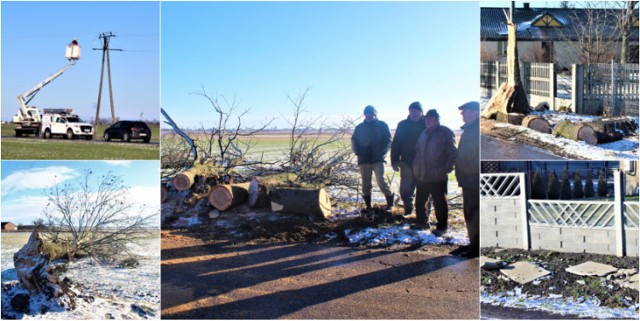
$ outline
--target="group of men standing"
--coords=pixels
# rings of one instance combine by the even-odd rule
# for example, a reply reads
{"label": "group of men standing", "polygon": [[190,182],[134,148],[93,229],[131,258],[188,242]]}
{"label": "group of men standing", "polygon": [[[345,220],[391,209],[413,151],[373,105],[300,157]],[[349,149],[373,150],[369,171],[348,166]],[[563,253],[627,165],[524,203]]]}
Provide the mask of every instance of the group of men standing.
{"label": "group of men standing", "polygon": [[430,109],[424,115],[421,102],[414,102],[409,105],[409,116],[398,124],[393,140],[387,123],[377,119],[377,110],[372,106],[367,106],[364,110],[364,121],[357,126],[352,136],[352,149],[357,156],[362,180],[362,191],[367,213],[371,212],[372,177],[374,173],[379,187],[385,196],[388,210],[393,207],[395,195],[384,178],[384,164],[387,153],[391,150],[391,165],[394,171],[400,172],[400,197],[403,202],[405,216],[412,215],[415,205],[416,221],[412,227],[419,229],[430,229],[428,214],[431,201],[435,210],[437,224],[432,233],[438,237],[444,235],[448,228],[448,211],[447,190],[448,174],[455,169],[456,178],[463,194],[463,208],[470,245],[460,247],[451,253],[474,258],[479,255],[479,102],[469,102],[458,107],[465,123],[462,127],[463,133],[456,149],[455,135],[452,130],[440,124],[440,116],[436,109]]}

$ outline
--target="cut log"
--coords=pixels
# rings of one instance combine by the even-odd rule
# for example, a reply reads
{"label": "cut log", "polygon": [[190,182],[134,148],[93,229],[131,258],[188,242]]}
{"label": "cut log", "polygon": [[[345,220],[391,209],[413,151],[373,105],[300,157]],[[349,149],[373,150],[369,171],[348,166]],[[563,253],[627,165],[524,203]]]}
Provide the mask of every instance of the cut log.
{"label": "cut log", "polygon": [[179,191],[189,190],[196,180],[196,177],[218,177],[219,172],[218,169],[211,164],[198,164],[196,163],[190,168],[175,175],[172,181],[173,186]]}
{"label": "cut log", "polygon": [[220,211],[224,211],[246,202],[248,197],[249,183],[238,183],[240,184],[222,185],[214,185],[208,195],[208,203]]}
{"label": "cut log", "polygon": [[567,121],[562,121],[557,123],[553,129],[553,132],[557,135],[570,139],[578,141],[583,141],[590,145],[595,145],[599,142],[596,134],[592,127],[586,124],[582,123],[574,123]]}
{"label": "cut log", "polygon": [[284,212],[309,215],[310,218],[317,221],[325,219],[331,215],[331,203],[329,195],[323,188],[317,189],[307,189],[283,187],[281,188],[275,188],[270,195],[272,212]]}
{"label": "cut log", "polygon": [[533,115],[529,115],[523,118],[522,125],[524,127],[529,128],[542,133],[550,134],[551,132],[551,127],[548,121],[543,118],[539,116]]}
{"label": "cut log", "polygon": [[601,119],[596,121],[586,122],[585,123],[593,128],[598,138],[598,144],[616,141],[623,139],[626,136],[632,135],[638,128],[637,123],[632,119],[628,117],[618,117],[614,118]]}
{"label": "cut log", "polygon": [[167,189],[165,185],[161,185],[161,203],[164,203],[167,199],[169,194]]}
{"label": "cut log", "polygon": [[283,173],[279,174],[261,177],[254,177],[250,182],[248,204],[251,207],[266,207],[270,206],[269,194],[274,188],[281,187],[297,187],[295,181],[297,179],[297,175],[293,173]]}
{"label": "cut log", "polygon": [[510,123],[508,124],[518,125],[518,126],[522,124],[523,118],[527,115],[516,113],[510,113],[506,114],[499,111],[496,115],[496,120],[499,122]]}

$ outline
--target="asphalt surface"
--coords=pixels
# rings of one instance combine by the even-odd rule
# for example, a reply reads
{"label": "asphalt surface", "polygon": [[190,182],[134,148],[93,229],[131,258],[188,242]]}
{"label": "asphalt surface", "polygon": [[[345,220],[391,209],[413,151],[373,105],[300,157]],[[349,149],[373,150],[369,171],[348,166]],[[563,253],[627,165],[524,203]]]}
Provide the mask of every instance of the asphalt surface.
{"label": "asphalt surface", "polygon": [[476,319],[480,317],[478,259],[469,260],[448,255],[454,246],[432,246],[413,251],[381,249],[366,249],[302,243],[284,243],[261,245],[243,243],[233,244],[226,241],[215,241],[207,243],[184,236],[163,232],[162,247],[162,318],[181,319]]}
{"label": "asphalt surface", "polygon": [[524,144],[515,143],[502,140],[486,135],[481,135],[481,160],[561,160],[566,158],[555,155],[542,149]]}

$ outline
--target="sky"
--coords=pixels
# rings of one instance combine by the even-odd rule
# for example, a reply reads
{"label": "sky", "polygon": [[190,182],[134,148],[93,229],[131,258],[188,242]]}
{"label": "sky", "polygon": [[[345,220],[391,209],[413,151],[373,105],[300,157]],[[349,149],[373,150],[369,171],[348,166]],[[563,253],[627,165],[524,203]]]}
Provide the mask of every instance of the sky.
{"label": "sky", "polygon": [[[82,49],[81,59],[62,75],[42,89],[30,103],[40,108],[71,108],[85,120],[95,119],[103,51],[92,48],[102,48],[102,42],[98,35],[104,32],[113,32],[117,36],[111,39],[110,48],[125,50],[110,52],[111,72],[116,116],[122,119],[136,119],[159,120],[160,52],[159,2],[7,2],[1,3],[1,98],[2,120],[9,121],[18,112],[19,106],[16,98],[68,64],[64,56],[67,45],[76,37]],[[105,68],[103,90],[101,103],[100,118],[111,118],[106,67]]]}
{"label": "sky", "polygon": [[267,119],[278,117],[271,127],[288,127],[284,119],[291,117],[293,106],[286,96],[296,97],[309,87],[304,106],[309,117],[322,116],[335,123],[345,117],[361,117],[364,106],[373,105],[378,111],[378,118],[393,128],[408,115],[408,106],[414,101],[421,101],[425,112],[433,107],[439,111],[442,124],[457,130],[463,123],[457,107],[468,101],[479,99],[479,7],[477,2],[163,2],[161,6],[162,24],[162,64],[161,105],[181,128],[211,127],[216,121],[209,101],[193,93],[203,89],[211,95],[239,101],[239,110],[250,109],[250,113],[243,119],[243,125],[256,128]]}
{"label": "sky", "polygon": [[30,224],[35,220],[43,217],[43,211],[47,204],[46,192],[51,188],[59,184],[76,183],[77,179],[83,176],[85,170],[91,170],[96,177],[111,172],[116,175],[123,177],[125,186],[130,187],[130,201],[139,204],[146,204],[152,213],[160,211],[160,182],[159,161],[2,161],[1,186],[1,209],[2,221],[9,221],[15,224]]}

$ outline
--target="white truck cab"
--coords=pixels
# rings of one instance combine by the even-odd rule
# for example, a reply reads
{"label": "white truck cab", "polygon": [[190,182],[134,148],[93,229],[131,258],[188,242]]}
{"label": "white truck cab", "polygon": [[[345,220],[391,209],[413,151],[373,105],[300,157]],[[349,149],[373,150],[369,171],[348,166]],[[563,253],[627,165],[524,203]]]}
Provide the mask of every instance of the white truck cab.
{"label": "white truck cab", "polygon": [[41,135],[46,139],[48,139],[55,135],[65,136],[66,138],[71,139],[78,137],[83,137],[88,140],[92,140],[94,133],[93,125],[84,122],[70,109],[45,109],[42,118]]}

